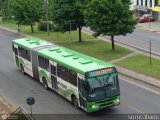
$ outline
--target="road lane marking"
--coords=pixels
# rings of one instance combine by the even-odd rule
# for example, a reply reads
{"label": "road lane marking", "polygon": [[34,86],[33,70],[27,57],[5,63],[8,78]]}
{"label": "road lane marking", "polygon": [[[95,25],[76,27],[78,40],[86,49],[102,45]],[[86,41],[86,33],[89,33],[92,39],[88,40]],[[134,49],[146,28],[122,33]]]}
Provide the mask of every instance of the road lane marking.
{"label": "road lane marking", "polygon": [[133,110],[139,113],[143,114],[145,113],[136,108],[130,105],[128,105],[126,106]]}
{"label": "road lane marking", "polygon": [[133,82],[123,79],[125,78],[120,77],[120,79],[134,85],[138,86],[147,90],[155,93],[159,95],[160,95],[160,93],[151,89],[148,88],[137,84]]}

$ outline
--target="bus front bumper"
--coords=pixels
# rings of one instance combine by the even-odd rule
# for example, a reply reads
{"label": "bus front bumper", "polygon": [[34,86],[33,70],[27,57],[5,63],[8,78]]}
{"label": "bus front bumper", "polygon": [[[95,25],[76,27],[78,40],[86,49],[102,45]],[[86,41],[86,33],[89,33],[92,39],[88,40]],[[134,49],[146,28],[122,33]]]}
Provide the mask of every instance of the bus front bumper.
{"label": "bus front bumper", "polygon": [[116,97],[111,98],[99,101],[91,102],[87,102],[87,112],[93,112],[101,110],[105,108],[107,108],[115,106],[120,104],[120,96],[116,96]]}

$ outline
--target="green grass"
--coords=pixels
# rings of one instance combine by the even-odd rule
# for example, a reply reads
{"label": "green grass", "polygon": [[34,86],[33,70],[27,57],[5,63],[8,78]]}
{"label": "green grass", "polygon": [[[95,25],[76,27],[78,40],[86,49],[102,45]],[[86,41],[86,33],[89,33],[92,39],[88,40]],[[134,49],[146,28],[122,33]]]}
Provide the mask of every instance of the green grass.
{"label": "green grass", "polygon": [[[46,41],[52,42],[54,43],[68,48],[82,53],[88,55],[105,61],[109,61],[126,55],[132,52],[128,50],[118,46],[116,46],[116,50],[115,51],[111,51],[111,44],[107,42],[100,40],[97,39],[92,36],[82,33],[82,36],[83,42],[78,42],[78,31],[71,32],[71,34],[70,34],[67,32],[63,34],[64,33],[53,33],[55,32],[50,33],[50,36],[48,36],[46,32],[44,32],[37,30],[36,26],[34,26],[35,33],[31,33],[30,26],[21,26],[21,32],[22,32],[29,35],[43,39],[48,40]],[[7,22],[0,22],[0,26],[11,28],[16,30],[16,25],[15,23]],[[71,39],[72,36],[72,41]]]}
{"label": "green grass", "polygon": [[132,70],[138,73],[145,74],[143,75],[148,75],[155,78],[160,79],[160,60],[152,59],[152,64],[150,64],[150,58],[146,56],[142,55],[136,55],[138,56],[134,56],[121,61],[116,63],[116,65],[118,65],[125,68]]}
{"label": "green grass", "polygon": [[0,26],[13,29],[16,29],[16,26],[15,22],[0,22]]}
{"label": "green grass", "polygon": [[129,53],[129,51],[125,49],[118,46],[116,46],[116,50],[114,51],[111,50],[111,45],[109,43],[99,40],[96,40],[92,41],[85,41],[81,43],[77,42],[72,43],[72,45],[70,42],[62,43],[59,44],[70,49],[72,49],[79,52],[83,53],[96,58],[106,61],[109,61],[123,56]]}

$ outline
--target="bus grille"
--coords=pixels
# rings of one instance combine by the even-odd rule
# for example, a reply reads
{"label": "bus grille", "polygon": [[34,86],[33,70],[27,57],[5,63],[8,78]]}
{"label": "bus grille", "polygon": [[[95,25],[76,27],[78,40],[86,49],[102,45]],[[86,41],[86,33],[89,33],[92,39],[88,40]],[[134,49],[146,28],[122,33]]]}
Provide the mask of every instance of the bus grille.
{"label": "bus grille", "polygon": [[100,108],[101,107],[107,106],[113,104],[113,101],[110,101],[102,104],[100,104]]}
{"label": "bus grille", "polygon": [[104,100],[98,101],[95,103],[106,103],[111,102],[115,99],[117,98],[115,97],[111,98]]}

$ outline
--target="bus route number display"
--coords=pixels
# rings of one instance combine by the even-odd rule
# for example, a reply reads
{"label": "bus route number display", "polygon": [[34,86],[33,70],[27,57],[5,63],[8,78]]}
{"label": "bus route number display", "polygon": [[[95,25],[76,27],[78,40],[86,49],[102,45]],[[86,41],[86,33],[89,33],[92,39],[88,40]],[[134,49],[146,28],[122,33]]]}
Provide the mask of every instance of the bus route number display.
{"label": "bus route number display", "polygon": [[105,74],[113,72],[113,68],[106,68],[108,69],[104,69],[96,71],[88,72],[90,73],[86,76],[91,77],[92,77]]}

